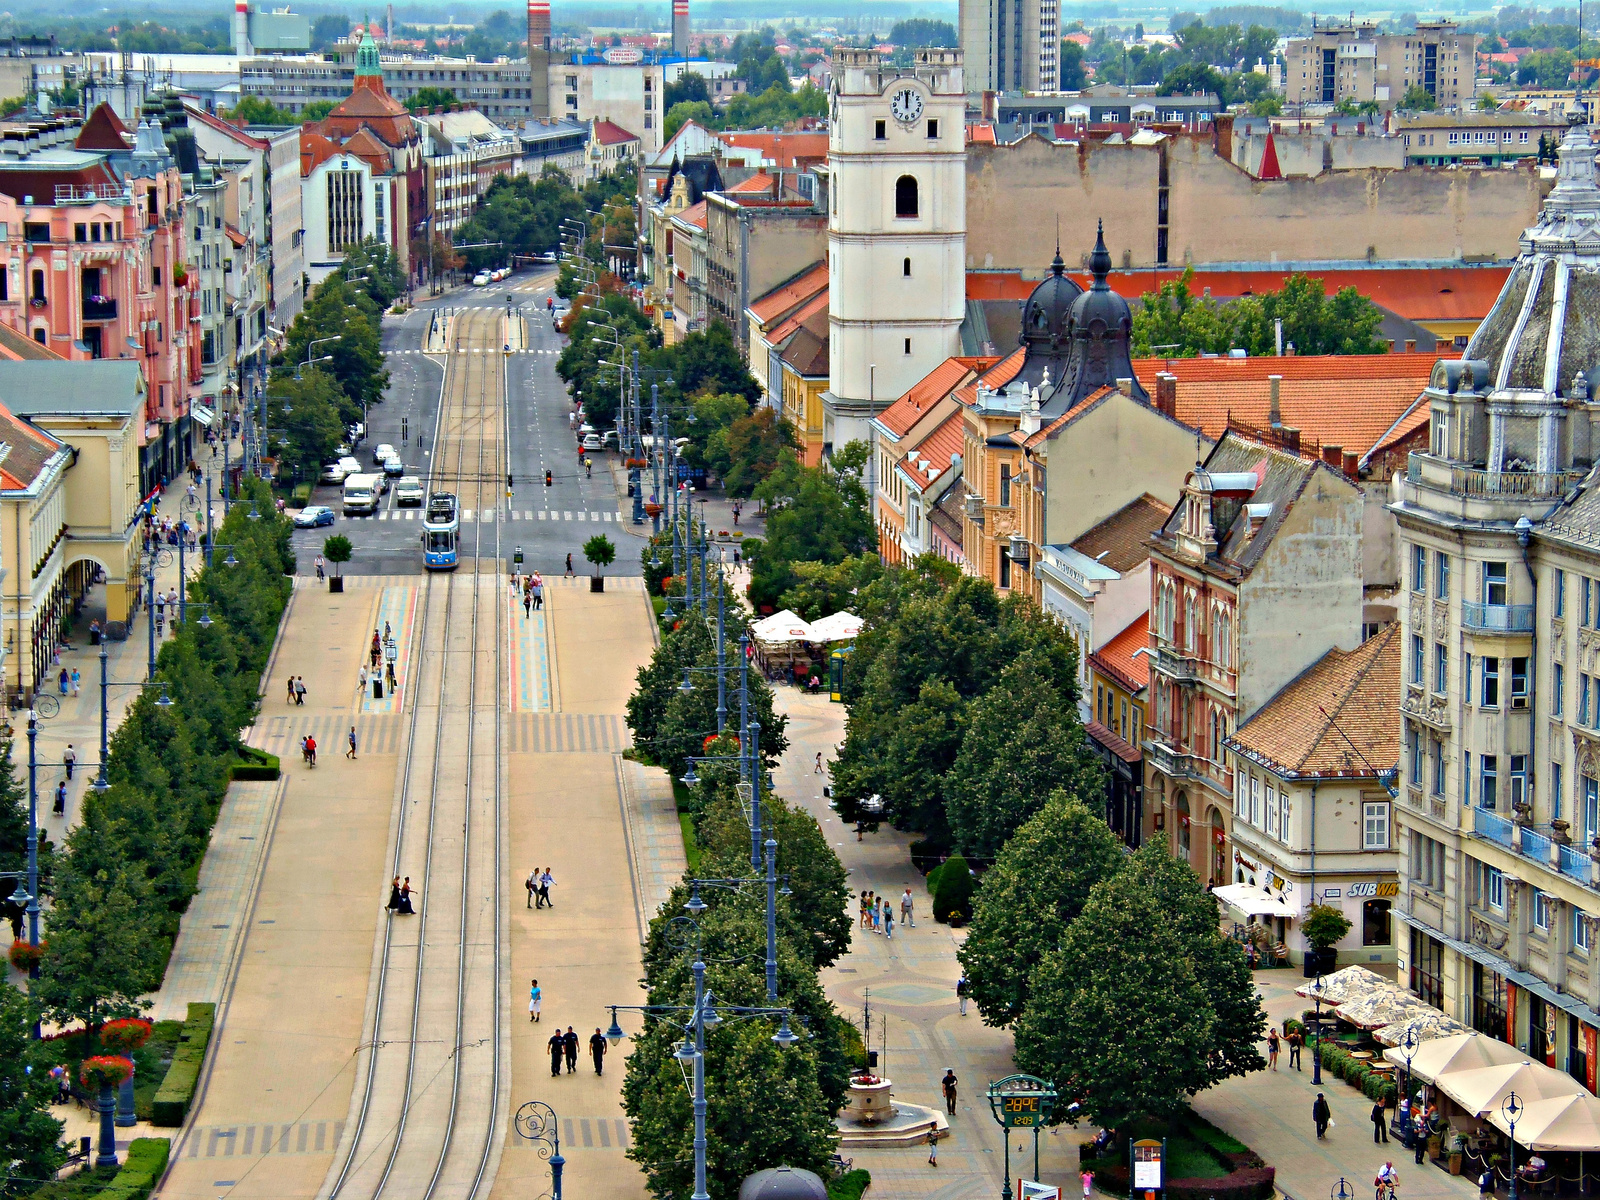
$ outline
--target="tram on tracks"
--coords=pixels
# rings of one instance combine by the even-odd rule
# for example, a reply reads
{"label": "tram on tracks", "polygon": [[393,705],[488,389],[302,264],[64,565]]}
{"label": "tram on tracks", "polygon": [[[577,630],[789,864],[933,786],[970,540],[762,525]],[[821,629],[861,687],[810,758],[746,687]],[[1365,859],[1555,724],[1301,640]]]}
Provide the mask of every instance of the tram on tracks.
{"label": "tram on tracks", "polygon": [[457,499],[453,493],[435,492],[430,495],[424,514],[424,525],[421,537],[425,567],[432,570],[454,569],[459,563],[458,550],[460,526]]}

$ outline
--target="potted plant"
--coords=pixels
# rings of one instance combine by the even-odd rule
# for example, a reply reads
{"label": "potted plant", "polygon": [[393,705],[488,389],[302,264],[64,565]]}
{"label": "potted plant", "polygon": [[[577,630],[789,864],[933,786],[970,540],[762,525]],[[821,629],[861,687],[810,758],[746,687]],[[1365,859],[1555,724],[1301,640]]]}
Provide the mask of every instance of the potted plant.
{"label": "potted plant", "polygon": [[38,946],[34,946],[24,939],[19,939],[13,942],[9,952],[9,958],[12,965],[19,970],[30,972],[42,962],[47,944],[42,940]]}
{"label": "potted plant", "polygon": [[1448,1162],[1449,1170],[1452,1175],[1461,1175],[1463,1158],[1467,1142],[1465,1136],[1458,1132],[1454,1132],[1451,1137]]}
{"label": "potted plant", "polygon": [[615,560],[615,546],[605,535],[597,534],[588,539],[583,545],[584,558],[596,567],[591,580],[590,592],[599,593],[604,591],[604,579],[601,573],[601,568],[610,565]]}
{"label": "potted plant", "polygon": [[1334,948],[1351,930],[1351,922],[1339,908],[1322,904],[1313,904],[1302,922],[1301,931],[1313,949],[1306,957],[1305,974],[1309,978],[1332,970],[1336,962],[1336,952]]}
{"label": "potted plant", "polygon": [[[348,538],[342,535],[333,535],[326,539],[324,545],[324,557],[331,563],[337,565],[350,561],[353,550],[352,544]],[[337,572],[327,580],[330,593],[343,593],[342,575]]]}
{"label": "potted plant", "polygon": [[97,1109],[99,1116],[99,1142],[94,1166],[113,1166],[117,1164],[113,1121],[116,1108],[114,1090],[132,1077],[133,1065],[129,1059],[117,1056],[93,1056],[84,1060],[80,1069],[80,1078],[85,1088],[98,1094]]}

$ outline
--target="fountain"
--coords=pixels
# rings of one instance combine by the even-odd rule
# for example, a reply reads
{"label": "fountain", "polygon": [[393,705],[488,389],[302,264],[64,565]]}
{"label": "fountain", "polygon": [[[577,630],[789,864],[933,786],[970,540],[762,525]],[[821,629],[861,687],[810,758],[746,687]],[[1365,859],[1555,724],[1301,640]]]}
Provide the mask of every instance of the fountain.
{"label": "fountain", "polygon": [[949,1135],[947,1118],[936,1109],[892,1100],[892,1080],[863,1069],[854,1073],[851,1079],[846,1107],[835,1120],[840,1136],[840,1144],[846,1146],[882,1146],[909,1145],[925,1142],[931,1130],[939,1139]]}

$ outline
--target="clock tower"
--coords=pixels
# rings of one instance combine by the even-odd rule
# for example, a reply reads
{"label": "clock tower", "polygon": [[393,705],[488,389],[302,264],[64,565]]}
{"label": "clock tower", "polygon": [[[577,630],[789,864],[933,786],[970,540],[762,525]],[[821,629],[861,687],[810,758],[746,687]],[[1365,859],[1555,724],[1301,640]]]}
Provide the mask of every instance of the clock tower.
{"label": "clock tower", "polygon": [[872,418],[959,349],[959,328],[965,312],[965,93],[960,50],[932,48],[917,51],[911,69],[892,68],[876,50],[842,49],[835,52],[829,138],[829,389],[824,395],[825,441],[838,448],[852,440],[870,440]]}

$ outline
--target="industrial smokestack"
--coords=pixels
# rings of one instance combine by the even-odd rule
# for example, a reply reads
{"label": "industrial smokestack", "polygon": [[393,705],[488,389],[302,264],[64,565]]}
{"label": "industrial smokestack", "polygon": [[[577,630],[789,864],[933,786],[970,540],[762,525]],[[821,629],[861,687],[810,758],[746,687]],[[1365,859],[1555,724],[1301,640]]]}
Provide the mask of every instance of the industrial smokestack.
{"label": "industrial smokestack", "polygon": [[690,50],[690,25],[688,0],[673,0],[672,9],[672,53],[677,56],[688,57]]}
{"label": "industrial smokestack", "polygon": [[385,39],[386,43],[392,46],[394,38],[395,29],[394,12],[394,5],[391,3],[387,5],[386,18],[386,32]]}
{"label": "industrial smokestack", "polygon": [[249,32],[249,20],[250,12],[248,0],[235,0],[234,35],[233,40],[234,50],[237,55],[247,56],[253,53]]}
{"label": "industrial smokestack", "polygon": [[551,115],[549,96],[549,67],[551,31],[549,0],[528,0],[527,13],[531,111],[534,117],[547,117]]}

